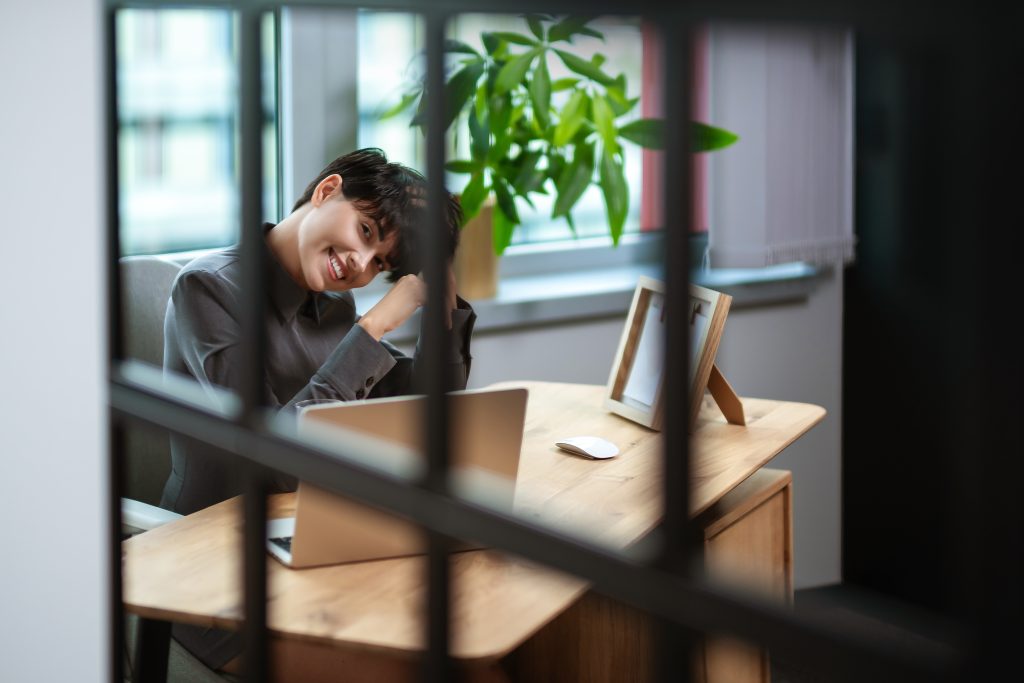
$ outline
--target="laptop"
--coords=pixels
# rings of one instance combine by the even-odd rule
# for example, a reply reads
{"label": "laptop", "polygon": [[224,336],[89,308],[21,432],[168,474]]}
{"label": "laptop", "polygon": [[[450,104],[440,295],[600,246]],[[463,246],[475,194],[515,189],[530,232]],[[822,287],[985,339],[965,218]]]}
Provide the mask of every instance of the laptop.
{"label": "laptop", "polygon": [[[286,566],[300,568],[420,554],[427,552],[422,529],[401,518],[335,495],[308,482],[299,482],[294,518],[269,520],[267,531],[269,552]],[[493,390],[468,390],[449,393],[451,428],[449,433],[454,480],[474,483],[486,491],[488,505],[511,512],[522,444],[528,390],[522,388]],[[299,413],[299,431],[326,436],[325,427],[338,426],[387,441],[424,459],[423,416],[427,399],[423,396],[403,396],[312,406]],[[480,545],[462,544],[460,550],[471,549]]]}

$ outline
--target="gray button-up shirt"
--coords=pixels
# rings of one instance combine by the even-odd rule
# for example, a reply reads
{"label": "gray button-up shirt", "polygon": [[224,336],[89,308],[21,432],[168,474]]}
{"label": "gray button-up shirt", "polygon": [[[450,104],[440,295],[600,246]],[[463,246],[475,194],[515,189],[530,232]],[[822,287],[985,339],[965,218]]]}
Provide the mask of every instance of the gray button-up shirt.
{"label": "gray button-up shirt", "polygon": [[[289,410],[295,402],[311,398],[351,399],[417,393],[422,368],[418,345],[411,359],[383,340],[378,342],[360,326],[351,293],[311,293],[297,284],[271,255],[267,336],[266,400],[268,405]],[[237,391],[241,386],[240,310],[246,293],[241,290],[241,257],[237,246],[199,257],[184,267],[173,284],[164,325],[164,369],[188,375],[204,386],[212,385]],[[236,469],[216,448],[179,437],[172,437],[172,471],[164,490],[160,506],[186,515],[242,492],[239,482],[230,474]],[[451,349],[447,353],[456,388],[465,388],[470,366],[470,338],[476,315],[462,299],[452,315]],[[283,489],[294,488],[295,482],[281,476],[276,484]]]}

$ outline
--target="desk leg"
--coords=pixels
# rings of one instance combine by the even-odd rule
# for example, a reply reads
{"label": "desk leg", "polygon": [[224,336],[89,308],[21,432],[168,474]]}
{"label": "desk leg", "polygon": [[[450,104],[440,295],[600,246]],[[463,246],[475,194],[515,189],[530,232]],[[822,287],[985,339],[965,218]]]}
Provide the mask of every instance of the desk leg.
{"label": "desk leg", "polygon": [[140,618],[138,624],[135,648],[133,683],[166,683],[171,632],[171,623],[164,621]]}

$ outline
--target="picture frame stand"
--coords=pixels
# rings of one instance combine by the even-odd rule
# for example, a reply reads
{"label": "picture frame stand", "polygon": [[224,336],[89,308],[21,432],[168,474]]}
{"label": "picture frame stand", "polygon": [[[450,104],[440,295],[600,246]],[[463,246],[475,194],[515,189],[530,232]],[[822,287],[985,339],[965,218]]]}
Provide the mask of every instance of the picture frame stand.
{"label": "picture frame stand", "polygon": [[708,390],[729,424],[744,426],[746,425],[744,408],[740,399],[716,364],[713,364],[707,386]]}
{"label": "picture frame stand", "polygon": [[[641,275],[636,288],[608,382],[604,403],[607,410],[655,430],[660,430],[663,418],[663,382],[661,341],[664,337],[665,307],[663,282]],[[742,402],[715,362],[731,300],[729,295],[691,284],[689,313],[690,347],[690,412],[687,427],[690,432],[694,430],[703,400],[704,390],[708,390],[729,424],[745,426],[746,422]]]}

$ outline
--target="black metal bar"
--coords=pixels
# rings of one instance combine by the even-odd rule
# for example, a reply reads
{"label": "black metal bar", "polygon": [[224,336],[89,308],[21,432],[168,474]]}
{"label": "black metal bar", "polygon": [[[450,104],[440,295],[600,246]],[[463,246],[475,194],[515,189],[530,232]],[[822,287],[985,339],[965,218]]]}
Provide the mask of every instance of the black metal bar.
{"label": "black metal bar", "polygon": [[125,435],[123,425],[114,420],[112,409],[108,413],[109,457],[108,463],[107,532],[107,560],[109,564],[108,579],[108,589],[110,593],[108,617],[110,621],[108,630],[111,640],[109,644],[111,675],[114,680],[124,681],[124,660],[122,655],[125,644],[125,615],[123,601],[122,528],[121,501],[124,489]]}
{"label": "black metal bar", "polygon": [[[664,346],[663,490],[665,513],[661,527],[663,544],[658,562],[663,569],[684,578],[691,578],[700,558],[701,546],[697,541],[690,515],[690,460],[688,435],[692,401],[701,398],[692,396],[688,380],[689,339],[687,321],[689,246],[692,218],[692,182],[690,167],[692,157],[688,138],[691,115],[691,27],[678,12],[670,12],[658,23],[662,27],[661,44],[663,70],[661,86],[664,96],[664,120],[683,124],[665,126],[664,186],[665,248],[664,272],[666,283],[666,334]],[[657,656],[659,681],[685,682],[692,679],[694,658],[700,641],[699,633],[663,619],[658,622]]]}
{"label": "black metal bar", "polygon": [[[104,122],[105,138],[104,142],[106,186],[105,190],[107,273],[107,366],[108,378],[114,365],[123,358],[123,322],[120,274],[119,169],[118,141],[119,137],[116,38],[117,11],[109,7],[103,14],[103,56]],[[108,493],[107,504],[107,548],[109,601],[108,605],[110,670],[112,678],[117,681],[124,681],[124,660],[122,654],[125,643],[121,546],[121,500],[124,488],[124,430],[115,422],[111,409],[108,414],[109,453],[107,476]]]}
{"label": "black metal bar", "polygon": [[250,464],[245,473],[244,508],[244,570],[245,614],[243,665],[244,680],[248,683],[264,683],[269,680],[270,651],[267,627],[267,609],[266,605],[267,583],[265,532],[267,521],[266,498],[268,490],[267,481],[262,468]]}
{"label": "black metal bar", "polygon": [[111,402],[120,418],[133,418],[210,443],[258,464],[281,470],[301,480],[317,481],[319,485],[340,495],[387,509],[451,538],[473,538],[489,546],[515,553],[593,582],[593,588],[613,598],[690,627],[731,634],[753,641],[834,677],[841,671],[851,676],[869,673],[873,681],[947,680],[958,667],[961,652],[895,638],[884,633],[867,634],[809,618],[754,597],[745,600],[699,580],[681,578],[656,566],[646,568],[622,551],[609,549],[420,487],[411,477],[404,479],[369,468],[338,453],[328,454],[295,437],[272,432],[257,433],[224,416],[218,416],[151,391],[116,380],[111,386]]}
{"label": "black metal bar", "polygon": [[[445,351],[448,347],[447,311],[448,253],[451,239],[445,218],[446,194],[444,185],[445,171],[445,93],[444,44],[447,15],[434,9],[425,15],[427,70],[427,181],[428,233],[424,274],[428,287],[428,297],[424,314],[424,354],[429,372],[426,389],[428,398],[425,411],[428,465],[424,485],[430,491],[443,495],[448,493],[448,468],[449,406],[446,394],[453,388]],[[450,621],[450,573],[449,560],[450,544],[447,538],[433,530],[428,530],[428,590],[426,606],[427,649],[422,673],[425,681],[443,683],[451,680],[452,668],[449,653]]]}
{"label": "black metal bar", "polygon": [[450,241],[445,218],[446,191],[444,186],[445,170],[445,133],[443,125],[445,111],[444,84],[444,46],[445,16],[432,12],[426,15],[427,57],[427,91],[430,95],[427,100],[428,125],[427,146],[427,172],[428,238],[425,245],[424,277],[428,285],[428,297],[424,312],[424,329],[423,352],[428,360],[428,375],[425,389],[428,396],[427,449],[429,464],[426,485],[437,492],[447,489],[448,461],[447,445],[448,415],[445,394],[453,388],[445,352],[448,345],[449,331],[446,324],[446,294]]}
{"label": "black metal bar", "polygon": [[[723,20],[826,22],[856,23],[865,28],[884,30],[906,35],[922,35],[933,30],[955,30],[961,20],[959,14],[965,7],[958,3],[937,4],[926,0],[898,3],[835,0],[825,3],[812,0],[790,0],[786,2],[768,3],[745,0],[720,1],[710,0],[690,0],[683,5],[690,15]],[[664,9],[665,3],[657,0],[636,0],[627,4],[617,0],[519,0],[513,5],[503,7],[487,0],[431,0],[430,9],[449,13],[522,13],[535,12],[553,14],[569,13],[595,15],[630,16],[656,14]],[[284,0],[273,4],[282,6],[343,7],[419,12],[423,10],[423,0]],[[174,0],[173,7],[244,8],[249,7],[264,8],[267,0]],[[128,5],[143,8],[168,7],[166,0],[105,0],[108,6]]]}
{"label": "black metal bar", "polygon": [[242,401],[242,420],[248,422],[264,402],[265,380],[265,344],[264,313],[267,299],[264,295],[267,254],[261,227],[263,216],[262,82],[261,77],[260,44],[261,13],[255,10],[245,10],[238,13],[238,72],[239,94],[238,104],[239,140],[238,167],[240,202],[240,233],[242,272],[242,288],[248,295],[241,308],[241,333],[244,340],[242,383],[239,393]]}
{"label": "black metal bar", "polygon": [[[265,385],[266,336],[264,321],[266,302],[265,290],[267,254],[261,227],[263,219],[263,162],[262,133],[263,121],[261,39],[262,10],[248,7],[238,12],[238,83],[240,230],[243,290],[248,295],[242,306],[243,381],[240,391],[242,406],[240,421],[242,427],[258,430],[262,419]],[[245,614],[243,663],[245,679],[248,683],[264,683],[268,677],[269,652],[266,619],[266,571],[265,544],[267,483],[263,468],[256,463],[244,468],[244,562]]]}
{"label": "black metal bar", "polygon": [[[136,638],[132,683],[165,683],[167,676],[171,630],[170,622],[145,618],[138,619]],[[123,677],[114,680],[123,681]]]}
{"label": "black metal bar", "polygon": [[664,546],[659,560],[662,566],[683,576],[690,575],[691,555],[697,545],[692,537],[689,504],[689,483],[690,473],[688,431],[691,399],[688,377],[688,329],[687,322],[689,243],[692,187],[689,166],[692,155],[688,148],[690,112],[690,37],[687,26],[674,15],[670,15],[660,24],[667,28],[662,39],[664,71],[662,85],[665,95],[665,120],[687,123],[665,126],[665,179],[664,206],[665,226],[666,334],[663,356],[664,373],[663,488],[665,513],[662,525]]}

